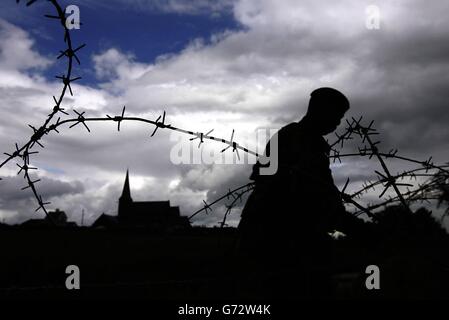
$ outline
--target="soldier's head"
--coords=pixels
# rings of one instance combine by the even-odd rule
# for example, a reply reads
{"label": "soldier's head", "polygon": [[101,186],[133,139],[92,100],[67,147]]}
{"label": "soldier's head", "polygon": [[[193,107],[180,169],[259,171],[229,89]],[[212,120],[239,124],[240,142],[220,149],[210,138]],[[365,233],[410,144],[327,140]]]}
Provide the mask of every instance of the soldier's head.
{"label": "soldier's head", "polygon": [[335,89],[326,87],[316,89],[312,92],[306,116],[309,122],[318,130],[320,134],[325,135],[335,131],[350,106],[349,102],[345,95]]}

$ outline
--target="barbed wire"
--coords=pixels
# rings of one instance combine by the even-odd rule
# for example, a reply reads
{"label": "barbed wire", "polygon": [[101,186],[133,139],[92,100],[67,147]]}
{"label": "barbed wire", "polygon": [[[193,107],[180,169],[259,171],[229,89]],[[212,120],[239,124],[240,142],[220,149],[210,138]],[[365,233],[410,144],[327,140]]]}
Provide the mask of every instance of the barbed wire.
{"label": "barbed wire", "polygon": [[[72,78],[73,63],[74,59],[80,64],[81,62],[77,56],[77,52],[85,47],[85,44],[79,46],[74,49],[70,32],[66,22],[65,12],[60,5],[57,0],[47,0],[53,7],[57,14],[46,14],[45,17],[59,22],[63,27],[65,47],[56,58],[58,59],[65,57],[67,61],[66,71],[60,76],[55,77],[61,80],[63,84],[61,91],[58,97],[52,96],[55,103],[50,114],[47,117],[42,125],[38,128],[29,125],[33,131],[29,141],[20,148],[16,142],[16,150],[10,154],[4,153],[9,157],[0,164],[0,169],[10,161],[16,158],[21,158],[22,165],[16,164],[20,169],[18,174],[23,172],[24,178],[29,185],[22,190],[30,188],[39,205],[36,211],[42,210],[49,219],[54,223],[53,219],[48,213],[46,206],[51,202],[45,202],[42,196],[37,192],[36,183],[40,181],[39,179],[33,181],[30,175],[30,170],[37,170],[37,168],[29,166],[30,162],[30,155],[37,154],[39,151],[30,151],[36,144],[43,148],[43,144],[40,142],[43,136],[49,132],[49,129],[54,128],[54,124],[50,125],[56,114],[61,113],[68,115],[61,106],[68,89],[73,97],[73,92],[71,87],[71,83],[81,79],[81,77]],[[26,2],[26,6],[30,6],[37,2],[37,0],[30,0]],[[16,0],[17,5],[21,0]]]}
{"label": "barbed wire", "polygon": [[[350,193],[345,193],[351,178],[347,178],[346,182],[340,193],[342,200],[356,209],[353,213],[356,217],[363,213],[373,220],[379,219],[374,210],[394,204],[401,204],[406,210],[410,211],[410,204],[414,202],[428,202],[441,199],[441,185],[449,186],[449,164],[437,165],[432,162],[432,157],[422,161],[399,155],[397,148],[386,153],[379,150],[380,141],[373,141],[371,137],[380,133],[373,127],[374,120],[367,125],[362,125],[363,116],[358,119],[346,120],[347,126],[343,134],[336,133],[337,140],[330,145],[332,153],[328,158],[341,162],[342,157],[375,157],[384,172],[374,171],[377,176],[377,180],[373,182],[369,181],[364,183],[361,188]],[[197,211],[191,218],[201,212],[211,210],[211,206],[226,198],[232,197],[236,199],[226,206],[226,210],[221,225],[223,227],[230,212],[235,206],[237,198],[241,199],[242,194],[240,190],[247,187],[246,193],[255,189],[255,183],[253,182],[233,190]],[[394,159],[420,165],[420,167],[392,174],[386,163],[386,159]],[[368,146],[358,147],[358,152],[343,154],[336,147],[343,148],[346,141],[352,140],[354,135],[358,136],[363,144],[367,142]],[[374,204],[362,205],[355,200],[367,193],[377,191],[378,185],[383,187],[379,195],[381,202]],[[391,187],[394,191],[395,196],[383,197]],[[415,185],[419,178],[429,178],[426,182]],[[314,178],[306,172],[296,172],[310,179]],[[399,187],[406,187],[407,191],[401,191]],[[323,188],[332,186],[323,184]],[[415,184],[408,183],[414,180]],[[410,187],[416,187],[413,191]],[[315,181],[321,183],[323,181]]]}
{"label": "barbed wire", "polygon": [[[347,126],[343,134],[336,133],[337,140],[330,145],[332,153],[329,158],[335,162],[347,157],[364,157],[375,158],[381,166],[383,172],[376,171],[377,181],[365,183],[362,188],[350,194],[345,193],[350,181],[349,177],[340,193],[343,201],[359,209],[354,214],[366,213],[372,219],[376,218],[375,209],[394,203],[399,203],[408,210],[410,202],[417,201],[433,200],[436,196],[427,194],[428,190],[434,190],[441,180],[436,181],[431,179],[432,183],[420,184],[416,189],[403,192],[399,189],[403,187],[411,188],[413,184],[400,181],[407,179],[411,180],[420,177],[435,177],[435,172],[428,171],[436,170],[445,177],[449,176],[449,165],[436,165],[432,162],[432,158],[422,161],[398,155],[398,149],[391,150],[387,153],[379,151],[380,141],[374,141],[373,137],[380,134],[373,126],[374,120],[367,125],[362,124],[363,116],[358,119],[346,120]],[[65,73],[57,77],[63,84],[59,97],[53,96],[55,104],[42,125],[38,128],[28,125],[33,131],[27,143],[20,147],[16,142],[14,152],[4,153],[7,157],[0,165],[0,169],[12,160],[18,158],[23,162],[17,165],[19,168],[18,175],[23,174],[27,184],[22,190],[30,189],[39,205],[36,211],[41,210],[51,219],[45,206],[51,203],[44,200],[37,190],[36,184],[42,180],[32,180],[30,172],[38,168],[30,166],[30,156],[40,153],[32,150],[36,145],[44,149],[43,138],[53,132],[60,133],[59,128],[64,125],[69,125],[69,129],[81,125],[90,133],[89,122],[117,122],[117,131],[121,131],[121,123],[125,121],[142,122],[154,127],[149,137],[154,137],[160,128],[176,131],[191,136],[190,141],[198,141],[198,149],[207,140],[215,141],[226,145],[220,152],[231,151],[240,159],[239,151],[258,157],[264,156],[239,144],[235,139],[235,131],[233,129],[229,140],[211,135],[214,129],[205,132],[193,131],[180,128],[166,122],[167,115],[165,111],[154,120],[140,117],[131,117],[125,116],[126,106],[124,106],[120,115],[99,117],[87,117],[85,111],[81,112],[73,109],[75,117],[61,120],[61,116],[54,122],[56,114],[70,116],[70,112],[61,107],[67,91],[73,96],[72,83],[81,79],[72,75],[74,61],[81,64],[77,53],[87,45],[83,44],[74,49],[70,32],[66,24],[65,12],[56,0],[48,0],[56,11],[56,15],[45,15],[45,17],[59,21],[63,27],[65,48],[60,51],[56,59],[67,58],[67,67]],[[243,195],[253,190],[255,186],[254,181],[230,191],[209,204],[203,201],[204,206],[189,217],[189,221],[202,212],[208,213],[212,210],[212,206],[225,199],[233,199],[226,209],[221,226],[225,227],[227,218],[238,201],[242,199]],[[390,188],[395,193],[394,197],[390,196],[379,203],[364,207],[356,201],[365,193],[376,190],[379,185],[383,188],[378,198],[382,198]],[[392,174],[386,163],[386,159],[396,159],[420,165],[420,167],[397,174]],[[359,137],[364,145],[358,148],[357,152],[342,154],[341,151],[348,140],[353,140],[354,135]],[[33,4],[38,0],[31,0],[26,3],[27,7]]]}
{"label": "barbed wire", "polygon": [[[378,147],[379,141],[374,142],[371,138],[372,135],[379,134],[373,127],[374,120],[367,126],[361,126],[362,117],[358,120],[353,118],[352,122],[348,122],[347,132],[352,133],[357,133],[363,141],[369,144],[362,148],[358,148],[357,156],[362,156],[376,157],[384,172],[375,171],[378,178],[374,183],[365,183],[361,190],[355,191],[350,197],[352,198],[357,197],[369,190],[375,190],[376,185],[382,185],[383,189],[379,195],[381,199],[390,187],[393,189],[396,195],[395,197],[391,197],[378,204],[369,206],[365,209],[372,212],[376,208],[384,207],[388,204],[399,203],[405,208],[410,211],[410,203],[416,201],[422,201],[434,199],[434,195],[430,197],[424,193],[427,190],[438,190],[437,182],[433,179],[437,173],[442,174],[442,177],[449,177],[448,165],[435,165],[432,161],[432,157],[424,161],[420,161],[398,155],[398,150],[394,149],[387,153],[380,152]],[[386,159],[394,159],[420,164],[420,167],[399,173],[395,175],[391,174],[386,163]],[[415,184],[400,182],[400,180],[417,181],[419,177],[431,177],[428,184],[419,184],[414,190],[410,190],[410,187],[415,187]],[[407,187],[406,193],[400,191],[399,187]],[[429,173],[430,170],[436,170],[436,172]]]}

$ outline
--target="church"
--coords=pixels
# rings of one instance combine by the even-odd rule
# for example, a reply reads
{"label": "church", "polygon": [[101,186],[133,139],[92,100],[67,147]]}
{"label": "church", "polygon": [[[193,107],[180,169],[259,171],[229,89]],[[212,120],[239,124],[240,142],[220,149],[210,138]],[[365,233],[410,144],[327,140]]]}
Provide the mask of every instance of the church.
{"label": "church", "polygon": [[169,201],[146,201],[142,202],[134,201],[131,196],[129,177],[129,172],[127,170],[122,193],[119,199],[118,212],[118,216],[111,216],[103,213],[94,223],[92,227],[121,227],[144,228],[160,231],[176,230],[189,228],[190,224],[188,218],[180,215],[180,211],[178,206],[171,206]]}

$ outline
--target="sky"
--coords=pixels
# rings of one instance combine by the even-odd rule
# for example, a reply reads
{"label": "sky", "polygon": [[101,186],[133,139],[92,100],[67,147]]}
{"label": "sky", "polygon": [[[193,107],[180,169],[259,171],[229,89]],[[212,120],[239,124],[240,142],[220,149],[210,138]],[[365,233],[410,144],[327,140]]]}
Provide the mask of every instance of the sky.
{"label": "sky", "polygon": [[[74,116],[73,110],[85,111],[87,116],[119,115],[125,104],[127,115],[155,119],[166,110],[168,123],[188,130],[207,132],[214,128],[214,135],[228,139],[234,129],[236,142],[252,148],[258,147],[257,133],[264,128],[278,129],[291,122],[300,120],[306,110],[310,92],[316,88],[326,86],[337,88],[347,95],[352,104],[347,118],[362,116],[373,121],[380,134],[382,151],[397,148],[402,155],[422,160],[432,156],[435,163],[448,163],[449,134],[447,105],[449,94],[449,22],[446,17],[449,7],[448,1],[399,0],[387,1],[345,0],[341,1],[247,0],[212,1],[204,0],[73,0],[60,2],[64,5],[74,4],[80,8],[82,27],[71,32],[75,45],[88,44],[79,54],[81,65],[75,66],[74,75],[84,78],[73,85],[74,97],[67,96],[63,106]],[[81,125],[70,129],[66,126],[44,138],[45,148],[32,158],[31,164],[39,168],[34,175],[42,180],[37,187],[43,198],[52,202],[48,209],[63,209],[73,221],[80,222],[83,209],[86,223],[91,223],[102,213],[115,215],[126,171],[130,170],[131,191],[134,200],[170,200],[171,204],[180,206],[181,214],[189,215],[201,207],[203,200],[210,202],[232,189],[248,183],[252,164],[177,164],[170,156],[179,145],[198,152],[197,142],[161,129],[151,138],[153,127],[125,121],[119,133],[114,122],[89,124],[90,134]],[[60,93],[61,85],[54,76],[64,73],[66,61],[54,59],[64,46],[61,25],[42,16],[54,10],[47,1],[38,1],[30,7],[7,0],[0,3],[0,151],[12,153],[15,143],[24,144],[32,132],[28,125],[40,126],[53,107],[52,96]],[[38,206],[30,191],[19,191],[24,185],[23,177],[18,177],[16,162],[11,162],[0,171],[0,220],[11,224],[43,216],[43,212],[33,212]],[[335,182],[340,188],[349,176],[353,190],[375,175],[378,164],[365,158],[347,159],[332,166]],[[195,224],[214,225],[221,221],[226,201],[208,215],[202,214],[195,219]],[[379,28],[368,28],[367,24],[373,4],[379,13]],[[209,141],[198,150],[218,154],[224,146]],[[230,226],[238,223],[242,203],[229,217]],[[393,162],[389,166],[398,170],[407,168],[407,163]]]}

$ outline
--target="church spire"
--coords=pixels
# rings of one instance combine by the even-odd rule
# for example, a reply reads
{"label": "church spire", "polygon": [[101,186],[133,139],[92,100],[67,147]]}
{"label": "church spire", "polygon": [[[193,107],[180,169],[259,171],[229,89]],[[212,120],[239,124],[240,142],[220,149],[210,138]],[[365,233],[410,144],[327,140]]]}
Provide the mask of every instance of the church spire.
{"label": "church spire", "polygon": [[126,175],[125,181],[121,197],[120,196],[120,201],[132,201],[130,189],[129,182],[129,170],[127,170]]}

